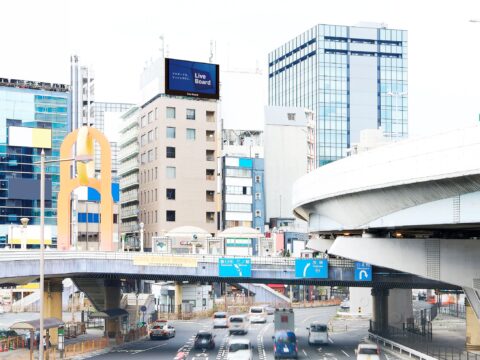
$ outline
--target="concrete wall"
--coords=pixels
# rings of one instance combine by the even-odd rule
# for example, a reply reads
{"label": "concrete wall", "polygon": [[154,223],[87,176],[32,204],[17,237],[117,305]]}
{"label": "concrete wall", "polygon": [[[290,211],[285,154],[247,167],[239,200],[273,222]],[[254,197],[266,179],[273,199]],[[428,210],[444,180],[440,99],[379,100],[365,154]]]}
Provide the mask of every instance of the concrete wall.
{"label": "concrete wall", "polygon": [[372,303],[371,288],[362,288],[350,287],[350,298],[349,296],[350,304],[350,313],[360,313],[366,315],[372,315]]}
{"label": "concrete wall", "polygon": [[402,324],[407,322],[407,319],[412,318],[413,316],[412,290],[408,289],[390,289],[389,293],[388,304],[388,313],[389,325],[398,328],[402,328]]}

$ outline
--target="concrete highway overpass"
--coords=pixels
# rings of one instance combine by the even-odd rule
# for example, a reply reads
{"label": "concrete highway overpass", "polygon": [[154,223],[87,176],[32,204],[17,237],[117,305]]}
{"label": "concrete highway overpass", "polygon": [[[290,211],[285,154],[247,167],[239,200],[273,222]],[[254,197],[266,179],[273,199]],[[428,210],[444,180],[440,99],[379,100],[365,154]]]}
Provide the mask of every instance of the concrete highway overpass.
{"label": "concrete highway overpass", "polygon": [[480,126],[476,126],[417,139],[410,139],[392,143],[366,151],[326,165],[300,178],[293,186],[294,215],[309,222],[310,231],[319,234],[318,247],[329,248],[329,253],[380,267],[387,268],[458,286],[463,288],[476,315],[480,317]]}

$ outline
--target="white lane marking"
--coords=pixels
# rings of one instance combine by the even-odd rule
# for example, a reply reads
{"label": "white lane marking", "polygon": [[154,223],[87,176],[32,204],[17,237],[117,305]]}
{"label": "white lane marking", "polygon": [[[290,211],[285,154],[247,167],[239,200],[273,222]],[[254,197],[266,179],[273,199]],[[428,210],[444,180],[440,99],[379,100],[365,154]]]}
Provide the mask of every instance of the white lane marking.
{"label": "white lane marking", "polygon": [[327,339],[333,344],[334,342],[331,338]]}
{"label": "white lane marking", "polygon": [[165,343],[155,346],[145,349],[140,350],[136,350],[135,354],[136,354],[147,351],[157,348],[164,346],[168,344],[168,342],[165,342]]}
{"label": "white lane marking", "polygon": [[389,360],[391,359],[387,356],[389,355],[384,354],[386,359]]}
{"label": "white lane marking", "polygon": [[307,355],[307,354],[305,350],[302,350],[302,352],[303,352],[306,357]]}
{"label": "white lane marking", "polygon": [[[350,355],[346,352],[344,350],[340,350],[348,357],[350,357]],[[388,359],[387,358],[387,360],[388,360]]]}
{"label": "white lane marking", "polygon": [[260,360],[266,360],[267,358],[264,343],[263,339],[264,333],[268,330],[271,325],[272,324],[267,324],[269,325],[265,325],[259,332],[257,336],[257,348]]}

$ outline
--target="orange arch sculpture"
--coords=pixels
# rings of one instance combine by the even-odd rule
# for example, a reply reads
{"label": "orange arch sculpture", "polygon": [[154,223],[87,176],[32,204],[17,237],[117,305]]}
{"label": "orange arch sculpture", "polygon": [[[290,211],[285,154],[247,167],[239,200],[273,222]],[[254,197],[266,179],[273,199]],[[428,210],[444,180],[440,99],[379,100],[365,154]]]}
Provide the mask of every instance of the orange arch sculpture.
{"label": "orange arch sculpture", "polygon": [[[100,250],[105,251],[113,251],[113,200],[111,192],[111,152],[110,145],[106,137],[98,130],[88,126],[88,134],[99,144],[101,151],[101,180],[88,177],[86,184],[77,176],[72,178],[70,172],[70,162],[60,162],[60,188],[57,201],[57,248],[60,250],[70,250],[71,246],[71,210],[70,203],[72,191],[81,186],[85,186],[92,187],[100,193]],[[72,149],[78,138],[79,130],[77,129],[66,136],[60,148],[60,158],[62,159],[74,157]]]}

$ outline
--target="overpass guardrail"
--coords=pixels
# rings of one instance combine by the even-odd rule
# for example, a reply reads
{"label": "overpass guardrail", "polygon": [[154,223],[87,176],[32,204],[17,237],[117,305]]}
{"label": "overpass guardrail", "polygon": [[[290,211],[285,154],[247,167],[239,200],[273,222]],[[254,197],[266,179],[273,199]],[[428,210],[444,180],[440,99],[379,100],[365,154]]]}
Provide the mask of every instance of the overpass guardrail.
{"label": "overpass guardrail", "polygon": [[[142,252],[120,252],[98,251],[93,252],[79,251],[60,251],[53,249],[45,250],[44,255],[45,260],[87,259],[92,260],[133,260],[139,256],[155,258],[161,257],[168,258],[188,258],[195,259],[199,262],[210,263],[218,263],[220,258],[245,258],[245,256],[193,254],[177,254]],[[5,261],[20,260],[35,260],[39,259],[40,250],[21,250],[9,249],[0,251],[0,262]],[[295,266],[296,257],[270,257],[250,256],[251,264],[281,266]],[[329,266],[337,267],[350,268],[354,268],[354,261],[343,259],[328,258]]]}

